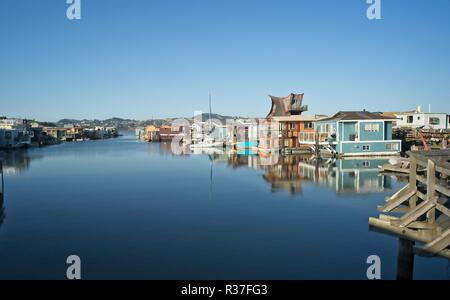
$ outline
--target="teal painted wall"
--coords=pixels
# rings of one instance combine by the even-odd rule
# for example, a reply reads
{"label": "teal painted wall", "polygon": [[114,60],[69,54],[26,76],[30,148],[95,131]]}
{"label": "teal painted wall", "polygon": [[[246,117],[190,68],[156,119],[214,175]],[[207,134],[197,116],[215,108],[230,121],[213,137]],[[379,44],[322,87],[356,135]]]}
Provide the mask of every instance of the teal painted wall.
{"label": "teal painted wall", "polygon": [[392,128],[393,126],[392,121],[386,121],[385,124],[385,140],[392,140]]}
{"label": "teal painted wall", "polygon": [[[360,133],[359,138],[360,136],[360,141],[372,141],[383,140],[383,135],[385,131],[383,122],[361,122],[360,125]],[[366,131],[366,125],[367,125],[371,124],[378,124],[379,131],[378,132]]]}
{"label": "teal painted wall", "polygon": [[[397,150],[387,150],[386,145],[389,143],[394,143],[398,144],[398,148],[400,152],[400,142],[391,142],[393,141],[379,142],[378,143],[367,141],[369,142],[363,142],[345,143],[341,143],[341,146],[339,152],[342,153],[366,153],[370,154],[372,152],[392,152]],[[363,151],[363,145],[369,145],[371,150],[367,151]]]}
{"label": "teal painted wall", "polygon": [[357,136],[356,123],[357,122],[343,122],[345,123],[340,123],[342,129],[341,131],[340,140],[343,141],[350,141],[350,135],[356,134]]}

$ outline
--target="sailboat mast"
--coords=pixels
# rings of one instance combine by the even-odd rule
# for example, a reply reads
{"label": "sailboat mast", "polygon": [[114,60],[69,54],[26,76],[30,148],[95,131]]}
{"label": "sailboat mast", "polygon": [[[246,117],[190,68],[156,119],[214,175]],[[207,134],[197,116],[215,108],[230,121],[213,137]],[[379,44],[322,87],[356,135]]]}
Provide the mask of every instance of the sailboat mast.
{"label": "sailboat mast", "polygon": [[210,131],[211,129],[211,117],[212,113],[211,98],[211,93],[209,93],[209,119]]}

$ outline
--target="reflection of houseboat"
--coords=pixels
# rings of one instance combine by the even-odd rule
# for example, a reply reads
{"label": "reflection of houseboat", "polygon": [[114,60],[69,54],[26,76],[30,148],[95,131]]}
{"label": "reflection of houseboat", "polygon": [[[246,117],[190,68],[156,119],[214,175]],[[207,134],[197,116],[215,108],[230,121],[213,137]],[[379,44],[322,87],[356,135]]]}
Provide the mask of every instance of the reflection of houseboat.
{"label": "reflection of houseboat", "polygon": [[376,159],[366,158],[364,159],[341,159],[337,160],[331,159],[327,161],[321,160],[316,164],[312,164],[303,162],[299,163],[300,170],[307,178],[309,177],[313,182],[331,187],[338,193],[369,193],[382,192],[391,188],[391,176],[379,176],[378,165],[386,163],[389,159]]}
{"label": "reflection of houseboat", "polygon": [[16,151],[4,151],[0,152],[0,161],[2,161],[4,174],[8,176],[14,176],[19,174],[28,169],[31,162],[31,157],[29,154],[28,150],[20,150]]}
{"label": "reflection of houseboat", "polygon": [[382,192],[391,188],[392,180],[390,176],[379,176],[377,165],[386,163],[387,159],[343,159],[315,160],[308,156],[290,156],[280,157],[279,162],[271,166],[265,167],[266,173],[263,177],[266,181],[271,183],[273,191],[285,190],[292,194],[297,194],[301,193],[303,184],[308,183],[313,183],[327,186],[335,190],[337,194],[346,193],[354,193],[358,194]]}

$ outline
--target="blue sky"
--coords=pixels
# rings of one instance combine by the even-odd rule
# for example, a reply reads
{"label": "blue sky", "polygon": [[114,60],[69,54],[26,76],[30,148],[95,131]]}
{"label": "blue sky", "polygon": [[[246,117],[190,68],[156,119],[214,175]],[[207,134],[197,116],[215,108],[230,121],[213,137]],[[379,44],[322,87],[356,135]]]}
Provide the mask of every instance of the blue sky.
{"label": "blue sky", "polygon": [[303,92],[311,113],[332,114],[339,110],[403,111],[411,109],[420,104],[427,109],[430,103],[433,111],[450,112],[450,0],[382,0],[382,20],[369,21],[366,16],[366,0],[100,0],[82,0],[82,20],[70,22],[66,17],[66,0],[0,0],[0,115],[34,118],[53,121],[63,118],[106,118],[115,116],[142,119],[173,116],[192,116],[195,110],[208,110],[208,92],[213,94],[213,112],[230,115],[265,116],[270,108],[269,94],[283,96],[293,92]]}

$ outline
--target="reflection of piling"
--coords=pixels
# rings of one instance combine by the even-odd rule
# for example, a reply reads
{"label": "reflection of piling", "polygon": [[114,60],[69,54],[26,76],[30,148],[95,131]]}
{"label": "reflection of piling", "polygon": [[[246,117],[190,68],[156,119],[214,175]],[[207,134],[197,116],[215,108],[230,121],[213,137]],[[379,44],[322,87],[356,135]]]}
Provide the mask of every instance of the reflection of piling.
{"label": "reflection of piling", "polygon": [[400,238],[399,241],[399,247],[397,265],[397,280],[413,280],[414,260],[414,252],[413,248],[414,246],[414,242],[406,239]]}

